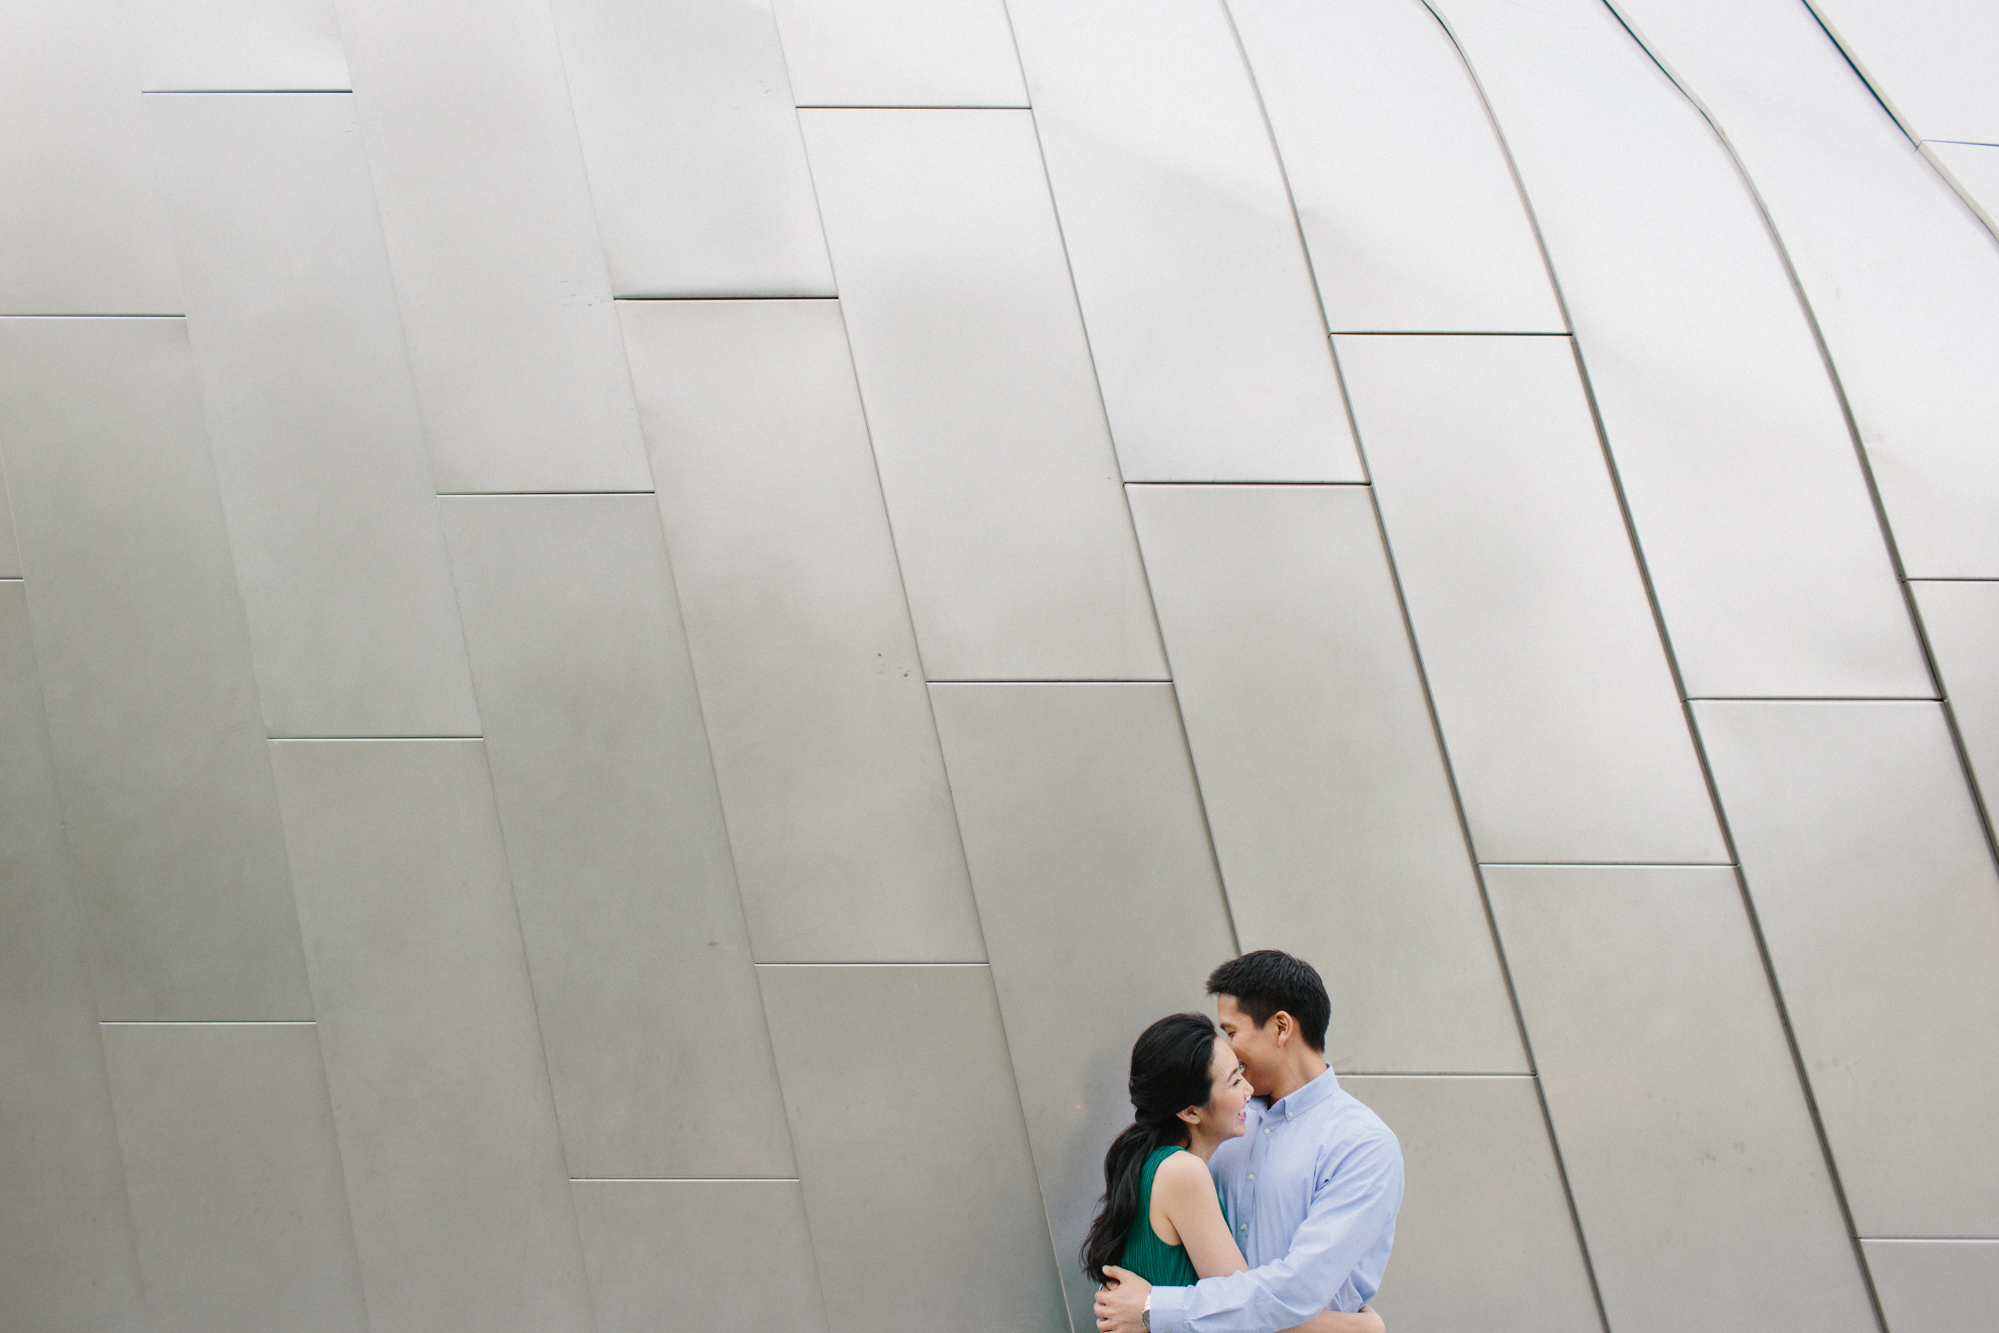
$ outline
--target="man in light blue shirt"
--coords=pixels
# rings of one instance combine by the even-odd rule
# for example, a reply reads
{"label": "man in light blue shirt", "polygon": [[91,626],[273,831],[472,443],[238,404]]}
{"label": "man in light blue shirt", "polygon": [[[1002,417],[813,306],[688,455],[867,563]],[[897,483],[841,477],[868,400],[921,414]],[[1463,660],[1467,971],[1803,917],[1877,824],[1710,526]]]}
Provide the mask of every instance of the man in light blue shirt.
{"label": "man in light blue shirt", "polygon": [[1097,1327],[1103,1333],[1272,1333],[1304,1323],[1322,1310],[1356,1311],[1376,1293],[1389,1257],[1403,1186],[1402,1154],[1394,1134],[1371,1111],[1341,1089],[1322,1055],[1331,1006],[1322,982],[1311,965],[1275,950],[1261,950],[1228,962],[1211,974],[1207,991],[1217,996],[1218,1017],[1258,1097],[1250,1103],[1246,1134],[1218,1148],[1210,1162],[1249,1271],[1177,1288],[1155,1287],[1118,1268],[1105,1270],[1118,1281],[1100,1291],[1096,1303]]}

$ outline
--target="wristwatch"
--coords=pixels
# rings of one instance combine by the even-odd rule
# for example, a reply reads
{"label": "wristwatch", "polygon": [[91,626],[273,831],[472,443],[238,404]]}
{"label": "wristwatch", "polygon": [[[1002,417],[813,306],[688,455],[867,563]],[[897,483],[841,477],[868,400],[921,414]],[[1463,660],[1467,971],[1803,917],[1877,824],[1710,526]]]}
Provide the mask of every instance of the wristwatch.
{"label": "wristwatch", "polygon": [[1152,1295],[1149,1290],[1142,1311],[1141,1320],[1146,1332],[1150,1333],[1150,1314]]}

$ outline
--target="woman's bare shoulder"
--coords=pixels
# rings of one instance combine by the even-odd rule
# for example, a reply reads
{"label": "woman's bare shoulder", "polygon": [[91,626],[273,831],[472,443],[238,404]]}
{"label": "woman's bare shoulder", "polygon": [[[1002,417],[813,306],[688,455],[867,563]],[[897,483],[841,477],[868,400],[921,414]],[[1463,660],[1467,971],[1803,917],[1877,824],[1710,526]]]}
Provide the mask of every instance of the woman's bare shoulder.
{"label": "woman's bare shoulder", "polygon": [[1193,1190],[1214,1191],[1213,1179],[1208,1164],[1193,1152],[1183,1151],[1167,1156],[1158,1166],[1155,1176],[1155,1188],[1164,1188],[1175,1194]]}

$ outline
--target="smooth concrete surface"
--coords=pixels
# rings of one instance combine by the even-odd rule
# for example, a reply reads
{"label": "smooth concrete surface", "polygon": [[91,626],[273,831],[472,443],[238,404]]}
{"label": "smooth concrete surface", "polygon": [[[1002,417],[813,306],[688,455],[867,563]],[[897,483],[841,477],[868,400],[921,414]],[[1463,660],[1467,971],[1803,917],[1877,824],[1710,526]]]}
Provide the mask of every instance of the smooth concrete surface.
{"label": "smooth concrete surface", "polygon": [[1600,0],[1434,0],[1454,30],[1515,159],[1562,291],[1686,689],[1691,697],[1913,697],[1930,687],[1848,427],[1804,310],[1762,215],[1714,131]]}
{"label": "smooth concrete surface", "polygon": [[161,1333],[214,1333],[272,1328],[331,1333],[363,1333],[369,1326],[317,1034],[311,1023],[106,1024],[102,1032],[151,1327]]}
{"label": "smooth concrete surface", "polygon": [[581,1180],[571,1183],[599,1333],[651,1333],[664,1327],[785,1329],[805,1333],[826,1333],[827,1324],[800,1185],[796,1180]]}
{"label": "smooth concrete surface", "polygon": [[4,454],[0,454],[0,580],[19,580],[22,576],[20,558],[11,513],[11,505],[5,478]]}
{"label": "smooth concrete surface", "polygon": [[477,735],[479,727],[435,505],[435,489],[351,95],[158,94],[147,98],[161,159],[171,174],[169,203],[190,301],[189,329],[269,736]]}
{"label": "smooth concrete surface", "polygon": [[1280,152],[1330,329],[1351,332],[1567,332],[1530,220],[1501,143],[1462,59],[1434,15],[1418,0],[1233,0],[1228,4]]}
{"label": "smooth concrete surface", "polygon": [[1237,48],[1226,9],[1218,0],[1103,0],[1083,7],[1060,0],[1009,0],[1039,136],[1118,457],[1126,481],[1362,481],[1293,209],[1253,84]]}
{"label": "smooth concrete surface", "polygon": [[1397,1136],[1405,1163],[1405,1194],[1391,1261],[1374,1304],[1387,1323],[1411,1333],[1441,1333],[1473,1327],[1516,1327],[1598,1333],[1602,1327],[1547,1129],[1531,1077],[1339,1077],[1341,1087],[1377,1113]]}
{"label": "smooth concrete surface", "polygon": [[832,295],[833,286],[803,144],[787,85],[784,56],[772,14],[764,4],[636,3],[631,0],[560,0],[552,6],[613,292],[619,297],[720,297]]}
{"label": "smooth concrete surface", "polygon": [[333,0],[141,0],[129,6],[139,54],[139,86],[146,91],[315,91],[350,90],[350,81]]}
{"label": "smooth concrete surface", "polygon": [[1989,821],[1999,797],[1999,582],[1912,582],[1910,586],[1953,720]]}
{"label": "smooth concrete surface", "polygon": [[1989,1326],[1993,1310],[1999,1307],[1999,1240],[1927,1241],[1865,1240],[1861,1244],[1885,1315],[1889,1333],[1971,1333]]}
{"label": "smooth concrete surface", "polygon": [[1698,724],[1858,1234],[1891,1237],[1999,1236],[1999,1159],[1984,1150],[1991,1138],[1988,1105],[1999,1082],[1999,976],[1989,962],[1999,951],[1999,875],[1939,706],[1928,703],[1721,703],[1696,705]]}
{"label": "smooth concrete surface", "polygon": [[1721,862],[1727,858],[1567,338],[1343,336],[1336,338],[1393,556],[1479,860],[1491,862]]}
{"label": "smooth concrete surface", "polygon": [[0,319],[0,448],[9,478],[76,892],[90,942],[101,1019],[304,1019],[312,1013],[246,627],[184,320]]}
{"label": "smooth concrete surface", "polygon": [[1171,687],[1151,684],[962,684],[931,687],[1041,1192],[1075,1327],[1089,1328],[1091,1291],[1075,1260],[1103,1187],[1102,1156],[1112,1137],[1131,1121],[1126,1091],[1131,1044],[1151,1021],[1175,1011],[1212,1009],[1201,988],[1208,972],[1236,951]]}
{"label": "smooth concrete surface", "polygon": [[1028,105],[1005,0],[772,0],[798,106],[947,107],[1024,107]]}
{"label": "smooth concrete surface", "polygon": [[1166,673],[1138,555],[1030,115],[1012,111],[942,111],[919,116],[893,111],[811,111],[802,117],[881,480],[927,679],[1163,679]]}
{"label": "smooth concrete surface", "polygon": [[335,0],[414,378],[440,492],[642,490],[650,487],[629,382],[622,359],[606,264],[550,6],[538,0],[425,0]]}
{"label": "smooth concrete surface", "polygon": [[129,24],[129,6],[120,0],[86,0],[55,7],[34,0],[9,0],[0,11],[0,122],[12,127],[0,147],[0,314],[158,315],[183,313],[172,233],[161,215],[161,196],[137,93],[142,43]]}
{"label": "smooth concrete surface", "polygon": [[1989,75],[1995,59],[1999,59],[1999,16],[1976,0],[1941,0],[1915,12],[1876,0],[1809,0],[1811,9],[1842,46],[1860,74],[1898,118],[1912,139],[1999,143],[1999,95],[1995,95]]}
{"label": "smooth concrete surface", "polygon": [[1711,1327],[1734,1330],[1802,1327],[1863,1333],[1874,1326],[1868,1296],[1789,1051],[1733,868],[1491,867],[1485,877],[1611,1328],[1625,1331],[1682,1327],[1681,1293],[1699,1288]]}
{"label": "smooth concrete surface", "polygon": [[1278,947],[1319,961],[1335,1005],[1327,1055],[1337,1070],[1529,1072],[1418,672],[1408,643],[1369,493],[1362,487],[1134,486],[1130,496],[1176,680],[1175,688],[1242,948]]}
{"label": "smooth concrete surface", "polygon": [[989,969],[984,966],[835,966],[765,966],[758,968],[797,1150],[828,1325],[834,1333],[906,1333],[965,1324],[1026,1333],[1052,1333],[1062,1327],[1061,1290],[1029,1163],[1028,1146]]}
{"label": "smooth concrete surface", "polygon": [[794,1173],[723,822],[654,502],[651,496],[470,497],[443,501],[494,783],[570,1174],[577,1177],[756,1176]]}
{"label": "smooth concrete surface", "polygon": [[1753,180],[1817,320],[1870,462],[1906,573],[1914,577],[1999,576],[1999,527],[1989,520],[1999,502],[1999,457],[1990,447],[1990,422],[1999,412],[1999,379],[1988,372],[1999,355],[1999,246],[1927,161],[1923,161],[1804,6],[1794,0],[1698,0],[1694,3],[1616,0],[1617,9],[1717,122]]}
{"label": "smooth concrete surface", "polygon": [[839,307],[828,301],[653,301],[621,305],[667,535],[753,947],[762,962],[985,961],[984,948]]}
{"label": "smooth concrete surface", "polygon": [[0,750],[8,759],[0,768],[0,1070],[0,1254],[0,1305],[9,1324],[26,1329],[85,1328],[113,1333],[138,1333],[146,1327],[142,1290],[84,936],[67,877],[62,824],[23,586],[0,582]]}
{"label": "smooth concrete surface", "polygon": [[466,739],[274,742],[272,754],[311,966],[319,1033],[371,1330],[377,1333],[468,1327],[496,1330],[590,1330],[591,1306],[532,988],[483,746]]}

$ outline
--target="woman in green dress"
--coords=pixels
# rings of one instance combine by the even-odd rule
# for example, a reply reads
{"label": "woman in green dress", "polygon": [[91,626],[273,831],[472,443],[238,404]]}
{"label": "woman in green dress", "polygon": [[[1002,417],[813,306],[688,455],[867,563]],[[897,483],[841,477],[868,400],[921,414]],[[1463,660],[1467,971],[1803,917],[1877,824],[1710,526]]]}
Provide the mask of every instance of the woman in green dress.
{"label": "woman in green dress", "polygon": [[[1132,1051],[1129,1086],[1136,1120],[1115,1139],[1105,1159],[1106,1192],[1082,1251],[1083,1269],[1094,1282],[1103,1283],[1105,1266],[1119,1266],[1157,1286],[1189,1286],[1203,1279],[1247,1270],[1207,1164],[1220,1143],[1244,1134],[1250,1086],[1233,1051],[1211,1020],[1197,1013],[1181,1013],[1157,1021],[1140,1036]],[[1384,1333],[1384,1322],[1370,1307],[1356,1313],[1322,1312],[1293,1333]]]}

